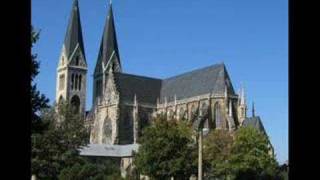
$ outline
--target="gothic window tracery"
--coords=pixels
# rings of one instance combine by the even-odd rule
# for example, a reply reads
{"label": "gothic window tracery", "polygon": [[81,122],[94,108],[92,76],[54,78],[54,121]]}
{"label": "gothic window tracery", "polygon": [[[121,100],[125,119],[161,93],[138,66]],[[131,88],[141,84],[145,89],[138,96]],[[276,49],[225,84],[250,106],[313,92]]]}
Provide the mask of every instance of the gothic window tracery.
{"label": "gothic window tracery", "polygon": [[75,82],[74,89],[77,90],[78,84],[78,74],[76,74],[75,77]]}
{"label": "gothic window tracery", "polygon": [[82,76],[80,73],[79,78],[79,90],[81,90]]}
{"label": "gothic window tracery", "polygon": [[219,102],[215,103],[214,108],[214,120],[216,124],[217,129],[218,128],[222,128],[223,124],[223,122],[221,112],[221,108],[219,103],[217,103]]}
{"label": "gothic window tracery", "polygon": [[190,117],[190,121],[193,122],[195,119],[197,115],[197,109],[194,104],[192,104],[191,108],[191,112],[190,115],[191,113]]}
{"label": "gothic window tracery", "polygon": [[183,107],[181,107],[179,111],[179,119],[182,120],[186,120],[185,117],[185,111]]}
{"label": "gothic window tracery", "polygon": [[104,143],[109,143],[109,140],[111,143],[112,129],[112,123],[110,118],[108,117],[106,117],[103,124],[103,135]]}
{"label": "gothic window tracery", "polygon": [[74,82],[75,78],[73,73],[71,76],[71,88],[73,91],[74,87]]}

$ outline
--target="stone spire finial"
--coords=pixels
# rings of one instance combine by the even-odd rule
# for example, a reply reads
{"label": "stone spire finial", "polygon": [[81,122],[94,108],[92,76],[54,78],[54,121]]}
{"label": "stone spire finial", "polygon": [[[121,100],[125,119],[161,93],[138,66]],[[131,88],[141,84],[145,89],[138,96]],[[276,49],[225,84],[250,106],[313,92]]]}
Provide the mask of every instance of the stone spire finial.
{"label": "stone spire finial", "polygon": [[243,86],[241,88],[241,94],[240,105],[245,105],[246,101],[245,96],[245,90]]}
{"label": "stone spire finial", "polygon": [[176,93],[174,96],[174,106],[178,105],[177,104]]}
{"label": "stone spire finial", "polygon": [[136,108],[137,104],[137,98],[135,93],[134,95],[134,105]]}
{"label": "stone spire finial", "polygon": [[164,100],[165,109],[167,106],[167,97],[165,95]]}
{"label": "stone spire finial", "polygon": [[255,112],[254,101],[252,104],[252,117],[255,117]]}
{"label": "stone spire finial", "polygon": [[156,108],[159,108],[159,105],[160,104],[159,100],[160,102],[159,98],[158,96],[156,104]]}

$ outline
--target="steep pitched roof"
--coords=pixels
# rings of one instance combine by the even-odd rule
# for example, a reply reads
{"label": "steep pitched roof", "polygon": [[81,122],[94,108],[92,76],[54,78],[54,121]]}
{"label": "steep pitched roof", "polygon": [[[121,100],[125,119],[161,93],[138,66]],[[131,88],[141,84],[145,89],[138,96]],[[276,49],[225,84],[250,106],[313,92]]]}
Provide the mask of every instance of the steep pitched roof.
{"label": "steep pitched roof", "polygon": [[75,49],[78,43],[82,53],[83,51],[84,59],[86,59],[85,54],[83,42],[82,31],[81,25],[79,8],[78,4],[78,0],[74,0],[73,2],[72,9],[66,34],[64,42],[65,50],[67,57],[69,58]]}
{"label": "steep pitched roof", "polygon": [[259,116],[256,116],[252,117],[247,117],[243,122],[242,126],[246,127],[250,126],[253,127],[263,133],[266,134],[266,132],[261,120]]}
{"label": "steep pitched roof", "polygon": [[155,105],[160,94],[161,82],[161,80],[159,79],[135,75],[122,73],[114,73],[115,82],[118,90],[121,94],[121,98],[126,101],[133,102],[134,100],[134,95],[136,95],[138,103],[143,102],[141,103],[145,103],[154,104]]}
{"label": "steep pitched roof", "polygon": [[[163,103],[166,96],[168,102],[174,100],[174,95],[176,95],[177,100],[204,94],[211,93],[223,94],[225,90],[225,86],[227,85],[229,94],[234,94],[234,90],[233,88],[224,64],[217,64],[199,69],[189,72],[163,80],[162,85],[160,96],[160,102]],[[229,81],[229,83],[226,82]]]}
{"label": "steep pitched roof", "polygon": [[110,4],[109,12],[108,16],[106,20],[105,26],[103,31],[103,35],[100,46],[97,63],[101,63],[103,61],[106,65],[110,59],[113,52],[116,54],[113,54],[117,57],[119,65],[121,66],[119,53],[117,41],[116,32],[114,22],[113,12],[112,8],[112,4]]}

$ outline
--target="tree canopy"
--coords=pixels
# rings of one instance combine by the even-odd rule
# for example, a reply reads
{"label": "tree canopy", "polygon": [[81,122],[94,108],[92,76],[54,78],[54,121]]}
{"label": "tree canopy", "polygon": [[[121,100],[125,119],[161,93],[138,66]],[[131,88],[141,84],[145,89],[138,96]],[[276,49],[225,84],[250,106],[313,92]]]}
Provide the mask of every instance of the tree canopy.
{"label": "tree canopy", "polygon": [[211,131],[204,140],[203,157],[204,165],[205,169],[204,171],[206,172],[205,176],[226,179],[226,178],[230,173],[230,166],[228,161],[230,157],[231,153],[231,149],[233,141],[233,138],[231,134],[226,130],[221,130],[218,129]]}
{"label": "tree canopy", "polygon": [[159,179],[167,179],[171,177],[174,177],[178,179],[183,178],[190,177],[190,176],[195,168],[193,162],[195,158],[194,155],[194,149],[192,145],[194,142],[192,138],[192,130],[187,124],[183,122],[179,122],[173,119],[168,121],[164,116],[159,116],[154,119],[152,124],[144,129],[140,141],[141,144],[138,152],[135,156],[134,163],[137,169],[141,174],[146,175],[152,178]]}
{"label": "tree canopy", "polygon": [[[83,121],[80,121],[79,114],[73,114],[70,105],[66,103],[61,103],[63,104],[59,104],[59,112],[56,112],[56,108],[54,107],[50,109],[46,112],[41,117],[43,121],[48,123],[48,129],[41,134],[32,134],[32,172],[39,177],[52,177],[52,179],[56,179],[63,168],[67,167],[72,166],[77,163],[81,163],[83,161],[79,156],[79,147],[87,145],[89,138],[89,133],[87,129],[84,125]],[[64,117],[62,121],[57,120],[62,116]]]}
{"label": "tree canopy", "polygon": [[[37,54],[33,52],[31,56],[31,93],[30,91],[31,99],[31,133],[42,133],[42,131],[46,128],[46,124],[42,121],[41,120],[40,116],[41,110],[42,110],[49,107],[48,103],[49,99],[45,97],[45,95],[40,93],[37,89],[37,85],[34,81],[39,72],[39,68],[40,64],[38,60],[37,59]],[[31,42],[32,48],[37,41],[38,41],[40,33],[39,31],[35,31],[33,27],[32,26],[31,37]]]}

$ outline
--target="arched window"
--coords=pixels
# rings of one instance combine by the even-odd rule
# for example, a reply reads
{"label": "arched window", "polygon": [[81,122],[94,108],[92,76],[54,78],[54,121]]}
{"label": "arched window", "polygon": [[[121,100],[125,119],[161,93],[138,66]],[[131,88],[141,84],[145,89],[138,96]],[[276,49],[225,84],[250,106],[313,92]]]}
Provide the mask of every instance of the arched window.
{"label": "arched window", "polygon": [[182,120],[186,120],[184,116],[185,116],[185,111],[182,106],[179,111],[179,119]]}
{"label": "arched window", "polygon": [[73,73],[71,76],[71,88],[73,91],[74,87],[74,82],[75,78]]}
{"label": "arched window", "polygon": [[206,102],[203,102],[201,105],[201,110],[200,108],[201,114],[203,116],[207,115],[208,111],[208,106]]}
{"label": "arched window", "polygon": [[64,97],[60,96],[58,102],[58,104],[61,104],[63,102],[63,98]]}
{"label": "arched window", "polygon": [[112,124],[111,120],[108,116],[104,119],[103,126],[103,130],[102,143],[107,143],[105,144],[112,143]]}
{"label": "arched window", "polygon": [[80,98],[76,95],[74,95],[71,99],[72,112],[73,111],[75,113],[79,113],[80,107]]}
{"label": "arched window", "polygon": [[223,121],[221,113],[221,108],[219,103],[217,103],[219,102],[215,103],[214,108],[214,120],[216,124],[216,128],[222,128],[223,126]]}
{"label": "arched window", "polygon": [[79,75],[79,90],[81,90],[82,77],[82,75]]}
{"label": "arched window", "polygon": [[174,116],[174,113],[172,109],[171,108],[168,112],[168,120],[173,120]]}
{"label": "arched window", "polygon": [[193,103],[191,107],[190,110],[191,108],[190,115],[190,120],[192,123],[195,119],[197,115],[197,109]]}
{"label": "arched window", "polygon": [[64,57],[62,55],[62,65],[64,65]]}
{"label": "arched window", "polygon": [[74,89],[77,90],[78,84],[78,75],[76,73],[75,78],[75,82]]}

